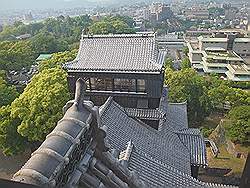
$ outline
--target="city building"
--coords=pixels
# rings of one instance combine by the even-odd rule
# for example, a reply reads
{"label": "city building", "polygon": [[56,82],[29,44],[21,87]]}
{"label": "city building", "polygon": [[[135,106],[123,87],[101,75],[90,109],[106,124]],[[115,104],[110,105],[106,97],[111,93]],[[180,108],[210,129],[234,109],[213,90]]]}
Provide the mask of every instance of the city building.
{"label": "city building", "polygon": [[39,62],[50,59],[52,56],[52,54],[41,54],[37,57],[36,62]]}
{"label": "city building", "polygon": [[188,41],[186,37],[187,46],[189,49],[189,53],[188,55],[193,68],[197,70],[200,74],[209,73],[216,73],[230,80],[237,81],[250,81],[249,62],[245,59],[250,57],[249,53],[250,47],[250,38],[244,37],[247,34],[241,31],[243,30],[223,30],[214,32],[210,37],[206,36],[200,36],[196,38],[198,40],[189,40]]}
{"label": "city building", "polygon": [[199,45],[199,49],[203,51],[204,50],[211,47],[220,48],[222,48],[226,50],[228,46],[228,38],[216,38],[206,37],[200,36],[199,38],[198,36]]}
{"label": "city building", "polygon": [[244,65],[244,60],[235,53],[236,52],[231,51],[227,51],[221,48],[210,48],[212,47],[208,48],[203,52],[204,56],[202,57],[202,61],[203,69],[205,73],[217,73],[223,75],[225,75],[228,70],[228,65],[233,64],[239,64]]}
{"label": "city building", "polygon": [[233,43],[233,51],[234,51],[242,57],[250,57],[250,38],[236,38]]}
{"label": "city building", "polygon": [[235,81],[250,81],[250,64],[243,64],[237,63],[239,64],[231,64],[227,65],[228,71],[226,73],[227,76],[230,80]]}
{"label": "city building", "polygon": [[234,20],[236,18],[236,14],[238,11],[239,10],[235,7],[231,7],[233,6],[229,3],[230,4],[223,4],[223,7],[225,11],[225,18],[228,20]]}
{"label": "city building", "polygon": [[209,17],[209,12],[207,8],[206,7],[194,6],[195,7],[188,8],[184,10],[184,14],[186,18],[186,19],[191,20],[207,20]]}
{"label": "city building", "polygon": [[163,67],[165,56],[165,52],[158,49],[158,47],[156,43],[155,34],[149,33],[145,33],[141,34],[119,35],[83,35],[80,44],[80,48],[76,59],[71,62],[67,63],[63,66],[68,73],[68,78],[70,90],[74,94],[75,83],[78,78],[84,78],[87,83],[87,91],[86,96],[97,105],[101,105],[107,100],[109,96],[112,96],[116,102],[125,107],[140,108],[148,108],[153,109],[158,108],[161,96],[164,73]]}
{"label": "city building", "polygon": [[160,22],[165,21],[173,17],[173,12],[170,7],[171,6],[161,3],[152,3],[152,5],[151,5],[145,9],[144,8],[143,15],[143,16],[145,20],[149,20],[151,22]]}
{"label": "city building", "polygon": [[31,38],[31,34],[22,34],[24,35],[20,35],[15,38],[18,40],[23,40]]}

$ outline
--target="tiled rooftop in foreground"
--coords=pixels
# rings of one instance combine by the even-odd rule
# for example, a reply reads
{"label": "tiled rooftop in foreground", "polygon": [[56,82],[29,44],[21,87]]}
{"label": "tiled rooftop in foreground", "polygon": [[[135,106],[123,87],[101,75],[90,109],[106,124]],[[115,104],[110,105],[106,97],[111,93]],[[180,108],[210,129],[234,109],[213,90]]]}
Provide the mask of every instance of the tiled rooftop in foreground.
{"label": "tiled rooftop in foreground", "polygon": [[[111,97],[99,108],[95,106],[91,101],[83,101],[84,96],[82,93],[85,87],[83,80],[79,79],[77,83],[75,100],[69,101],[64,109],[65,114],[56,127],[47,137],[43,144],[32,155],[30,159],[14,177],[15,181],[31,184],[50,187],[56,187],[117,188],[146,188],[150,187],[154,188],[169,187],[196,187],[217,188],[234,187],[229,186],[202,182],[192,177],[191,170],[191,165],[206,166],[206,161],[204,140],[198,129],[189,129],[187,125],[186,103],[176,104],[168,104],[163,97],[159,111],[165,116],[156,116],[154,111],[153,113],[154,118],[160,118],[161,124],[161,129],[157,130],[151,127],[143,122],[135,116],[131,117],[124,108],[115,102]],[[152,109],[145,114],[152,113]]]}

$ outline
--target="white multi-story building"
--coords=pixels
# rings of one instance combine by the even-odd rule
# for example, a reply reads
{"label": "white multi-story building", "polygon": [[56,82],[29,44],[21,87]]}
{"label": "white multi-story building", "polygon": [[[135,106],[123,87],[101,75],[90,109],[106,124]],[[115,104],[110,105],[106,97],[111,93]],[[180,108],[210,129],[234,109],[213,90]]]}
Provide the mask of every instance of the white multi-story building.
{"label": "white multi-story building", "polygon": [[250,65],[248,64],[230,64],[227,66],[228,70],[226,73],[227,76],[230,80],[235,81],[250,81]]}
{"label": "white multi-story building", "polygon": [[226,50],[228,45],[228,39],[226,38],[213,38],[200,36],[199,38],[198,36],[199,44],[199,49],[202,50],[206,50],[206,48],[210,48],[210,47],[214,48],[214,47],[218,48],[222,48]]}
{"label": "white multi-story building", "polygon": [[198,40],[186,41],[189,49],[189,54],[188,54],[192,67],[202,74],[207,73],[207,74],[212,73],[216,73],[226,77],[230,80],[237,81],[250,81],[250,64],[243,58],[250,57],[250,38],[243,38],[231,37],[233,35],[226,35],[230,37],[206,37],[201,36],[196,39]]}
{"label": "white multi-story building", "polygon": [[250,56],[250,38],[237,38],[234,40],[233,47],[233,51],[234,51],[242,57],[245,57]]}

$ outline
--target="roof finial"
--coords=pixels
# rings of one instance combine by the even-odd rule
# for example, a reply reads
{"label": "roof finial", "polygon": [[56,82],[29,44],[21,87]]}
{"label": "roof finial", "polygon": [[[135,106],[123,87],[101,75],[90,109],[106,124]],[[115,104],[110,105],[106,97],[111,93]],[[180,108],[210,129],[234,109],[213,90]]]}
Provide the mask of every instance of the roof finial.
{"label": "roof finial", "polygon": [[79,78],[76,82],[75,98],[75,102],[79,104],[83,104],[84,98],[84,94],[86,91],[86,85],[83,79]]}
{"label": "roof finial", "polygon": [[84,37],[84,35],[89,35],[89,28],[87,27],[83,29],[82,32],[82,40]]}

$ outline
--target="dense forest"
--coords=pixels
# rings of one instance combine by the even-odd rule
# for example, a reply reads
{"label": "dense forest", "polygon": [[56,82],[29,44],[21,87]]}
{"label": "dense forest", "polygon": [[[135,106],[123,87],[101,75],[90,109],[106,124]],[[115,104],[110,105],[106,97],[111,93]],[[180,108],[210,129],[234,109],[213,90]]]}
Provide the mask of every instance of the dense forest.
{"label": "dense forest", "polygon": [[[97,34],[120,33],[134,33],[135,31],[133,27],[134,22],[132,18],[128,17],[115,16],[113,17],[107,17],[95,22],[86,15],[72,18],[68,16],[66,17],[62,16],[55,18],[49,18],[42,22],[34,23],[26,25],[21,22],[17,22],[12,26],[6,26],[0,34],[0,70],[19,70],[24,67],[29,67],[35,60],[39,54],[47,54],[76,49],[78,48],[79,42],[83,29],[89,30],[89,34]],[[28,34],[32,37],[26,40],[18,40],[16,37],[24,34]]]}

